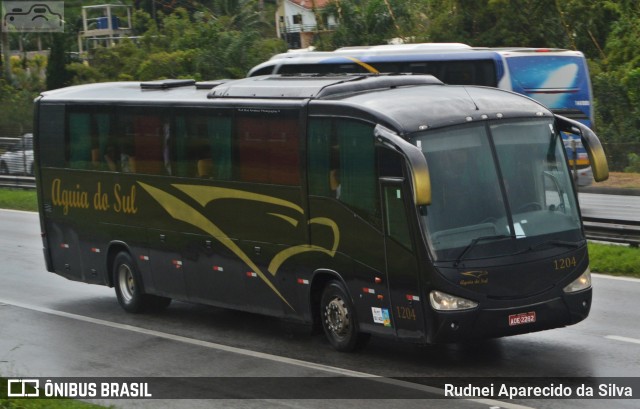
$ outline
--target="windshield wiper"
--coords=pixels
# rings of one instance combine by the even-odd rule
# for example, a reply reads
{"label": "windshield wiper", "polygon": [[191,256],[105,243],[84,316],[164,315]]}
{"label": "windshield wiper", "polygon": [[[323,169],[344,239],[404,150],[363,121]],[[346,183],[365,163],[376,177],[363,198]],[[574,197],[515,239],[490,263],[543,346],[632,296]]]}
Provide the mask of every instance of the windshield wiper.
{"label": "windshield wiper", "polygon": [[488,241],[510,239],[515,239],[517,236],[507,235],[493,235],[491,236],[484,236],[473,239],[465,248],[461,253],[454,263],[452,267],[457,267],[467,253],[481,241]]}
{"label": "windshield wiper", "polygon": [[532,251],[540,247],[550,245],[558,246],[560,247],[577,248],[581,246],[583,242],[581,241],[573,242],[557,240],[550,240],[541,242],[531,246],[515,254],[520,254]]}

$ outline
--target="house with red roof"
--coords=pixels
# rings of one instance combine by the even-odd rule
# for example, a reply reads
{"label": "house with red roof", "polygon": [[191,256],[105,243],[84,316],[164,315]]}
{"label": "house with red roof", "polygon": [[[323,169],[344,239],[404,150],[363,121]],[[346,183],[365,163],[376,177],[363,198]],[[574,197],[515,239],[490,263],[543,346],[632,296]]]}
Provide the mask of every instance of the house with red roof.
{"label": "house with red roof", "polygon": [[276,19],[277,35],[286,41],[290,49],[297,49],[306,48],[312,45],[315,38],[322,33],[334,30],[337,23],[335,16],[325,11],[328,5],[335,2],[337,0],[279,0],[277,3]]}

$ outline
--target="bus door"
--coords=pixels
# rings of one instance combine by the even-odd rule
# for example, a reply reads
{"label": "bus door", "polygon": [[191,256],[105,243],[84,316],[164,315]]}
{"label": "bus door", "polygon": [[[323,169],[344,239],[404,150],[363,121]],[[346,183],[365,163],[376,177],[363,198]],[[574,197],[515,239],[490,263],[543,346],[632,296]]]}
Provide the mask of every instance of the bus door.
{"label": "bus door", "polygon": [[420,288],[418,276],[419,271],[416,256],[416,247],[409,219],[409,209],[412,202],[405,175],[406,171],[405,161],[401,155],[387,148],[379,148],[379,176],[385,239],[385,252],[387,285],[389,290],[392,320],[396,333],[399,337],[419,339],[424,336],[424,322],[422,310],[422,303],[426,302],[420,294]]}

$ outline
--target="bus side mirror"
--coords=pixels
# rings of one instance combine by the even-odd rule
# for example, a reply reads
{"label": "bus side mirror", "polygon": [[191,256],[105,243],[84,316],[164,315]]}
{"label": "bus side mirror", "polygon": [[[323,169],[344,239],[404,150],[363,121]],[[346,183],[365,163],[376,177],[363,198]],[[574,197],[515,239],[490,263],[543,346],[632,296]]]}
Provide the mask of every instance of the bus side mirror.
{"label": "bus side mirror", "polygon": [[431,185],[429,171],[426,158],[420,149],[403,139],[392,131],[381,125],[376,125],[374,132],[377,142],[391,147],[403,155],[409,165],[410,171],[413,198],[415,206],[425,206],[431,204]]}
{"label": "bus side mirror", "polygon": [[607,180],[609,176],[609,172],[607,160],[602,146],[596,134],[588,127],[580,122],[556,115],[556,119],[560,131],[580,136],[582,142],[587,152],[592,169],[594,180],[598,182]]}

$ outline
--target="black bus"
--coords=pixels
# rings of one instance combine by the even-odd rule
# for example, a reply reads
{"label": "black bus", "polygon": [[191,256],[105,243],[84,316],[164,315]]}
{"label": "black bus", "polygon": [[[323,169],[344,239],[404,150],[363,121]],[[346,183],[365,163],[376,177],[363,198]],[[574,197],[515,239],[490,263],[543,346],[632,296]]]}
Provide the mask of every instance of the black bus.
{"label": "black bus", "polygon": [[35,141],[36,173],[46,269],[72,280],[114,287],[121,307],[130,312],[162,308],[175,299],[254,312],[322,327],[333,347],[345,351],[358,347],[372,334],[423,343],[452,342],[525,333],[573,324],[587,317],[591,303],[591,286],[587,248],[578,203],[560,133],[568,131],[580,136],[590,155],[596,181],[608,178],[607,162],[596,135],[586,126],[553,113],[532,99],[500,89],[470,86],[449,86],[428,75],[350,75],[325,77],[256,77],[220,83],[199,83],[189,80],[92,84],[45,92],[36,100]]}

